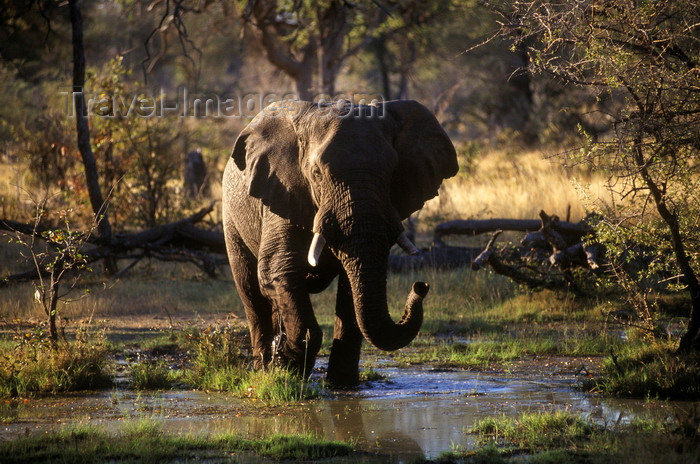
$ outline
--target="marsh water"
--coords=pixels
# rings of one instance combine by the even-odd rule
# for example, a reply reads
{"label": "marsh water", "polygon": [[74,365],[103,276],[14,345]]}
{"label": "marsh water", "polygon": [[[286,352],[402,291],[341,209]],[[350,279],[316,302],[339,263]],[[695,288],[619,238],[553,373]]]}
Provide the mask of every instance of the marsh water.
{"label": "marsh water", "polygon": [[497,372],[490,373],[454,370],[438,371],[425,368],[379,368],[388,380],[368,383],[358,390],[334,393],[321,399],[281,408],[262,407],[255,402],[225,394],[188,391],[139,392],[117,389],[105,392],[9,402],[0,406],[0,414],[5,421],[0,438],[5,439],[31,433],[41,433],[71,423],[94,423],[116,428],[130,419],[148,418],[158,421],[164,431],[179,434],[212,434],[233,432],[251,438],[278,433],[287,434],[310,433],[330,439],[352,441],[358,450],[393,456],[394,462],[405,462],[417,457],[433,458],[457,445],[471,446],[473,438],[466,432],[476,420],[495,415],[506,415],[563,409],[577,413],[590,420],[607,424],[626,422],[639,415],[673,416],[684,404],[633,400],[616,400],[583,393],[575,388],[580,371],[545,375],[534,370],[512,374]]}

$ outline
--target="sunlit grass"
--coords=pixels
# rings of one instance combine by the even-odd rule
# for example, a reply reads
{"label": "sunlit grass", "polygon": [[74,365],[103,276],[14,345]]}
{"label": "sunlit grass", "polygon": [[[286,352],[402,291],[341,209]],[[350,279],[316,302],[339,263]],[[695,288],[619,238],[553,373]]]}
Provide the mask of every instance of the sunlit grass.
{"label": "sunlit grass", "polygon": [[576,333],[569,335],[549,331],[542,333],[529,333],[515,330],[509,333],[503,330],[500,334],[480,335],[468,340],[459,340],[433,341],[414,349],[404,350],[393,355],[392,360],[399,365],[429,364],[442,367],[469,369],[489,369],[506,366],[515,361],[528,357],[562,356],[569,357],[594,356],[605,356],[611,348],[616,348],[624,344],[619,337],[604,332],[596,334],[580,334]]}
{"label": "sunlit grass", "polygon": [[179,378],[179,374],[175,371],[171,370],[165,361],[155,360],[135,362],[130,365],[129,374],[132,388],[139,390],[150,390],[169,389]]}
{"label": "sunlit grass", "polygon": [[32,332],[25,332],[6,342],[0,349],[0,397],[28,397],[44,394],[49,394],[109,387],[112,383],[109,371],[108,352],[103,339],[99,337],[74,341],[63,341],[54,348],[46,336],[38,329]]}
{"label": "sunlit grass", "polygon": [[582,169],[566,169],[555,155],[555,150],[539,151],[491,150],[483,151],[476,156],[471,173],[463,173],[444,182],[439,197],[428,202],[420,214],[422,231],[432,228],[438,220],[499,218],[536,219],[540,210],[559,215],[563,219],[570,210],[570,220],[577,221],[585,217],[594,199],[606,199],[610,196],[605,186],[605,177],[595,176]]}
{"label": "sunlit grass", "polygon": [[[223,267],[221,278],[213,280],[205,277],[195,267],[177,263],[143,262],[122,279],[112,280],[102,275],[99,265],[93,272],[83,273],[74,290],[58,302],[58,317],[75,321],[84,318],[100,319],[121,318],[132,316],[148,316],[169,322],[170,316],[186,314],[195,319],[197,315],[228,314],[244,317],[243,309],[228,269]],[[24,320],[44,317],[43,307],[34,300],[35,286],[30,282],[22,282],[4,286],[0,285],[0,314],[10,319],[20,318]],[[0,245],[0,254],[13,255],[7,252],[4,245]]]}
{"label": "sunlit grass", "polygon": [[311,383],[307,380],[286,369],[272,367],[262,371],[249,371],[244,377],[238,389],[239,394],[253,398],[272,405],[276,405],[313,399],[319,397],[320,393],[320,388],[317,384]]}

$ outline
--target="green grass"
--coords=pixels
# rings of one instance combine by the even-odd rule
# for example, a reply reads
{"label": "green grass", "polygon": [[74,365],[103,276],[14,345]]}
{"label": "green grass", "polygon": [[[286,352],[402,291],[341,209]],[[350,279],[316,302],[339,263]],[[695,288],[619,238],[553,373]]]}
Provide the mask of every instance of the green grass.
{"label": "green grass", "polygon": [[276,460],[298,460],[305,461],[351,455],[353,448],[349,444],[306,436],[295,436],[275,435],[264,439],[248,440],[234,434],[226,434],[211,436],[176,436],[166,434],[157,422],[150,420],[139,420],[128,422],[117,433],[110,433],[96,426],[81,424],[64,427],[55,432],[0,442],[0,462],[11,464],[45,462],[80,463],[88,462],[101,463],[156,463],[166,461],[184,462],[201,460],[214,462],[227,461],[234,455],[247,462],[256,456]]}
{"label": "green grass", "polygon": [[525,413],[516,419],[504,417],[488,417],[477,422],[471,431],[478,437],[478,442],[504,444],[528,452],[533,452],[556,448],[564,448],[575,447],[587,441],[592,433],[592,427],[577,415],[562,411],[550,413]]}
{"label": "green grass", "polygon": [[295,402],[313,399],[319,397],[321,391],[321,387],[285,369],[275,367],[271,367],[264,371],[248,371],[237,388],[240,395],[256,399],[271,405],[280,405],[291,402]]}
{"label": "green grass", "polygon": [[[167,330],[136,342],[141,357],[129,364],[128,372],[131,388],[138,390],[154,390],[167,389],[177,386],[202,390],[231,392],[245,398],[251,398],[272,405],[306,400],[318,397],[321,387],[283,369],[271,368],[264,371],[250,370],[250,362],[244,342],[245,332],[238,325],[221,322],[202,328],[188,328],[184,330]],[[82,336],[73,341],[60,343],[57,350],[52,349],[44,330],[40,327],[17,332],[13,337],[6,337],[0,345],[0,397],[20,397],[108,387],[112,385],[111,378],[112,374],[108,359],[109,353],[126,348],[122,345],[110,348],[103,335],[92,337]],[[173,368],[174,362],[180,365]]]}
{"label": "green grass", "polygon": [[456,445],[449,451],[442,454],[436,462],[443,463],[470,463],[495,464],[523,462],[557,464],[579,463],[595,464],[682,463],[697,462],[700,457],[700,449],[697,445],[700,438],[700,430],[697,418],[691,417],[672,423],[656,420],[640,418],[630,423],[616,426],[590,423],[575,414],[565,411],[524,413],[517,417],[489,417],[476,422],[469,433],[476,438],[477,448],[472,448]]}
{"label": "green grass", "polygon": [[320,388],[295,374],[284,369],[272,367],[262,371],[254,371],[250,369],[250,362],[244,342],[245,333],[240,326],[225,322],[221,322],[202,328],[170,331],[166,334],[150,338],[146,345],[150,354],[163,352],[172,355],[186,356],[186,367],[179,370],[170,369],[167,363],[154,359],[131,364],[131,381],[135,389],[162,389],[180,383],[199,390],[232,392],[242,397],[255,399],[271,405],[307,400],[318,396]]}
{"label": "green grass", "polygon": [[102,336],[80,338],[72,341],[61,341],[55,349],[50,343],[41,326],[33,331],[17,333],[11,343],[5,343],[0,354],[0,397],[23,397],[108,387],[112,385],[107,358],[107,349]]}
{"label": "green grass", "polygon": [[137,362],[130,364],[129,375],[132,388],[139,390],[152,390],[169,389],[182,377],[180,373],[169,368],[167,362],[158,360],[149,360],[147,361]]}
{"label": "green grass", "polygon": [[365,365],[360,371],[360,381],[365,382],[388,381],[389,377],[385,374],[373,367],[374,366]]}
{"label": "green grass", "polygon": [[555,343],[550,340],[510,340],[508,341],[485,341],[468,344],[462,343],[456,343],[438,350],[437,359],[440,364],[451,367],[473,368],[483,368],[495,363],[502,363],[509,362],[530,354],[552,354],[555,349]]}
{"label": "green grass", "polygon": [[675,343],[667,342],[646,343],[633,341],[615,349],[605,360],[603,375],[599,378],[592,381],[587,385],[588,389],[613,396],[670,399],[681,399],[696,400],[700,398],[700,354],[696,353],[680,354],[675,352]]}
{"label": "green grass", "polygon": [[[257,454],[264,457],[276,460],[290,460],[301,461],[326,459],[349,455],[352,451],[352,446],[346,443],[326,440],[304,435],[299,436],[274,435],[268,438],[242,442],[243,447],[249,447]],[[223,443],[227,442],[226,438],[224,436],[219,440]]]}
{"label": "green grass", "polygon": [[610,347],[620,347],[624,343],[618,336],[605,333],[574,333],[570,330],[562,331],[541,330],[538,332],[515,330],[508,336],[502,334],[482,335],[466,341],[454,341],[448,340],[436,343],[433,339],[419,345],[418,349],[405,350],[394,355],[394,361],[400,365],[413,364],[431,364],[441,367],[484,369],[497,365],[503,365],[526,357],[563,356],[575,357],[584,356],[602,356],[609,352]]}

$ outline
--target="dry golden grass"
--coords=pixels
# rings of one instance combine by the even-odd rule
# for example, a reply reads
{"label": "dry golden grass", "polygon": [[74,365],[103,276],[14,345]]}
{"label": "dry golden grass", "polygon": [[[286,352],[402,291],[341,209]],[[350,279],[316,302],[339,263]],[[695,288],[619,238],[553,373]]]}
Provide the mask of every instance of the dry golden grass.
{"label": "dry golden grass", "polygon": [[0,160],[0,218],[9,219],[15,219],[31,215],[34,209],[34,204],[31,199],[32,193],[26,188],[27,166],[25,162],[10,163],[4,160]]}
{"label": "dry golden grass", "polygon": [[540,210],[565,218],[570,207],[570,220],[575,221],[584,218],[593,202],[609,198],[604,177],[592,175],[584,170],[566,168],[559,163],[557,157],[541,151],[514,152],[503,150],[491,150],[479,154],[474,162],[471,174],[462,172],[444,183],[439,197],[427,202],[420,214],[422,231],[435,225],[435,220],[504,218],[521,219],[537,219]]}

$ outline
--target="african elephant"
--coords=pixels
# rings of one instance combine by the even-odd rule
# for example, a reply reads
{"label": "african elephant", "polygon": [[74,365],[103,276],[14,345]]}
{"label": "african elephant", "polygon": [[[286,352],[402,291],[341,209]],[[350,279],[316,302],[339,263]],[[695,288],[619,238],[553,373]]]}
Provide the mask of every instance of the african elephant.
{"label": "african elephant", "polygon": [[223,224],[231,271],[247,316],[256,368],[275,362],[309,375],[321,345],[322,333],[313,312],[309,294],[323,290],[338,276],[334,338],[327,370],[327,381],[338,388],[358,384],[358,367],[362,338],[381,350],[395,350],[407,345],[418,334],[423,318],[422,301],[428,291],[428,283],[414,282],[400,323],[392,321],[385,301],[388,252],[395,242],[411,253],[419,252],[406,236],[401,222],[435,195],[442,181],[458,173],[457,155],[449,138],[429,109],[414,101],[391,101],[368,107],[343,101],[331,105],[286,101],[266,108],[239,134],[223,176]]}

